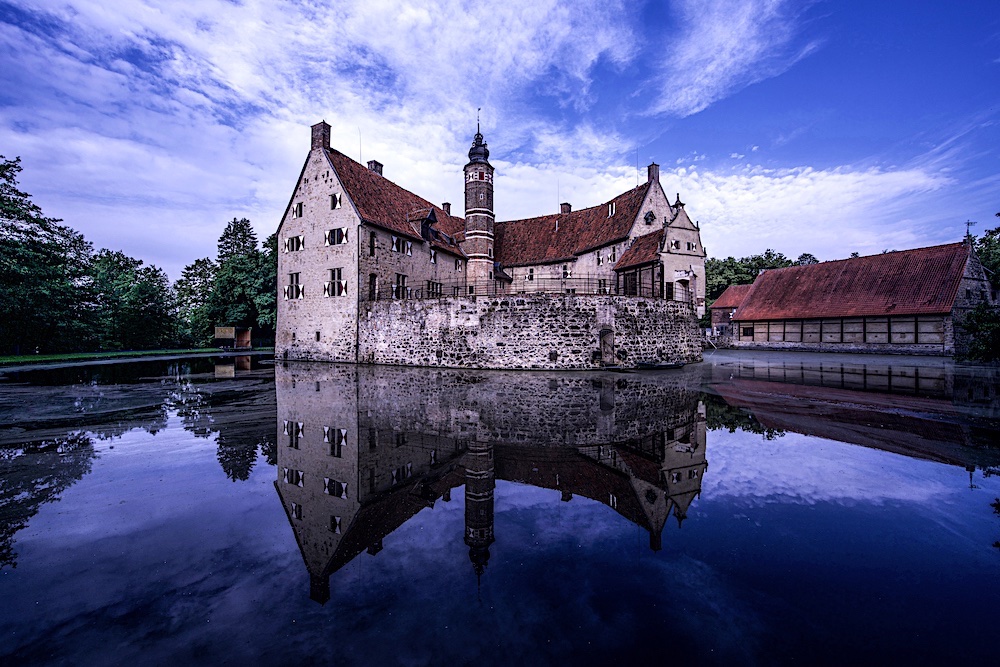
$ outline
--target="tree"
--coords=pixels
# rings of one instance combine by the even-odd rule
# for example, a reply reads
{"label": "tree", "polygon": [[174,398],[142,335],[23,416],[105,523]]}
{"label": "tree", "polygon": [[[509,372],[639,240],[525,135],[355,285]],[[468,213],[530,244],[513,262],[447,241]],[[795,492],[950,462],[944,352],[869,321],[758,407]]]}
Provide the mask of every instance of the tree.
{"label": "tree", "polygon": [[59,224],[61,220],[44,216],[40,207],[33,203],[28,194],[18,189],[17,176],[22,170],[19,157],[9,161],[0,154],[0,323],[0,349],[18,354],[27,351],[59,351],[84,347],[89,339],[88,288],[87,269],[92,251],[91,245],[78,232]]}
{"label": "tree", "polygon": [[[253,327],[259,339],[272,337],[276,320],[277,260],[277,237],[274,233],[265,241],[260,250],[254,247],[248,252],[246,242],[230,243],[238,234],[230,229],[242,229],[243,240],[255,238],[247,220],[231,222],[219,240],[219,262],[205,306],[206,317],[212,326],[226,326]],[[240,247],[239,253],[231,250],[235,247]]]}
{"label": "tree", "polygon": [[763,254],[753,255],[738,259],[731,257],[722,260],[711,258],[706,260],[706,294],[709,306],[729,285],[738,284],[751,284],[761,272],[767,269],[790,267],[794,263],[782,254],[768,248]]}
{"label": "tree", "polygon": [[973,245],[978,256],[991,281],[995,285],[1000,285],[1000,227],[989,230],[980,238],[973,236],[971,238]]}
{"label": "tree", "polygon": [[156,266],[144,266],[142,261],[129,257],[122,252],[103,249],[94,257],[91,269],[101,347],[107,349],[147,349],[159,347],[172,342],[175,336],[174,305],[166,274]]}
{"label": "tree", "polygon": [[238,219],[234,218],[227,225],[218,241],[218,261],[220,265],[234,257],[241,256],[249,256],[257,253],[257,238],[250,221],[245,218]]}
{"label": "tree", "polygon": [[959,325],[969,337],[968,349],[962,354],[963,358],[970,360],[988,362],[1000,361],[1000,309],[983,301],[963,315]]}
{"label": "tree", "polygon": [[206,346],[211,343],[213,334],[213,325],[208,313],[208,303],[218,268],[216,263],[208,257],[197,260],[183,269],[181,276],[174,285],[175,296],[177,301],[179,334],[182,344],[189,346]]}
{"label": "tree", "polygon": [[797,259],[795,263],[797,265],[807,265],[816,264],[820,262],[813,254],[809,253],[802,253]]}

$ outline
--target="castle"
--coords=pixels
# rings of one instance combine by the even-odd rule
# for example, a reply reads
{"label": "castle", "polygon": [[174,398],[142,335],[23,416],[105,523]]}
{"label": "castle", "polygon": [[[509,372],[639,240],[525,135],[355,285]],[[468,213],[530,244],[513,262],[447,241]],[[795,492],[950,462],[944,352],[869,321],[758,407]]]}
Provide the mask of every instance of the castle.
{"label": "castle", "polygon": [[671,205],[659,182],[659,165],[649,164],[646,182],[600,205],[575,211],[565,202],[558,213],[523,220],[495,221],[494,171],[483,135],[477,130],[465,167],[465,218],[453,216],[449,202],[436,206],[382,176],[383,164],[373,160],[365,167],[330,147],[331,126],[322,121],[312,127],[312,145],[278,230],[279,249],[276,353],[279,358],[361,363],[482,368],[586,368],[700,360],[701,349],[696,317],[704,313],[705,296],[704,251],[698,225],[690,219],[679,196]]}

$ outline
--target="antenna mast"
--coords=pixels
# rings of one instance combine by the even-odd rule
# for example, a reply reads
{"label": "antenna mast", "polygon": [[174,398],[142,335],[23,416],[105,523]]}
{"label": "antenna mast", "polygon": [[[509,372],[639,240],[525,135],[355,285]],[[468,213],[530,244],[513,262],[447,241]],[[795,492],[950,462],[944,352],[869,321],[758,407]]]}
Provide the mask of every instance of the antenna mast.
{"label": "antenna mast", "polygon": [[972,221],[967,219],[968,220],[964,223],[966,226],[966,240],[968,241],[971,237],[971,226],[978,224],[976,221]]}

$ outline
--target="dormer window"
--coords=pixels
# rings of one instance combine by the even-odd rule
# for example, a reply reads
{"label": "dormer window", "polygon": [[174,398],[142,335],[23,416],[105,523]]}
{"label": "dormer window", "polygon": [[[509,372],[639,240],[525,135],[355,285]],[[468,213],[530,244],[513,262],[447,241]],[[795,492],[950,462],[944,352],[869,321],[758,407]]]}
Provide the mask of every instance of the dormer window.
{"label": "dormer window", "polygon": [[342,206],[342,194],[337,193],[335,194],[331,194],[330,197],[331,210],[340,209]]}
{"label": "dormer window", "polygon": [[611,202],[608,206],[608,218],[612,217],[615,213],[616,208],[616,204],[615,202]]}
{"label": "dormer window", "polygon": [[656,218],[655,214],[651,211],[649,211],[644,215],[644,220],[646,225],[652,225]]}

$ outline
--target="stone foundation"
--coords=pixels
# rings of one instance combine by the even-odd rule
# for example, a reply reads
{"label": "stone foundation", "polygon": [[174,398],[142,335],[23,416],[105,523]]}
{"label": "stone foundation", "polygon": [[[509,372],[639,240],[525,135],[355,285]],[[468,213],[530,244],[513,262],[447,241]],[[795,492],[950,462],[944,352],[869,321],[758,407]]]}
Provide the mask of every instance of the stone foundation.
{"label": "stone foundation", "polygon": [[[632,368],[640,361],[689,362],[702,360],[701,335],[689,304],[659,299],[593,295],[514,295],[491,297],[460,297],[420,300],[388,300],[360,303],[357,358],[360,363],[417,366],[496,369],[575,369],[598,368],[609,363]],[[601,334],[610,342],[602,354]]]}

